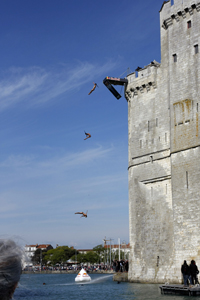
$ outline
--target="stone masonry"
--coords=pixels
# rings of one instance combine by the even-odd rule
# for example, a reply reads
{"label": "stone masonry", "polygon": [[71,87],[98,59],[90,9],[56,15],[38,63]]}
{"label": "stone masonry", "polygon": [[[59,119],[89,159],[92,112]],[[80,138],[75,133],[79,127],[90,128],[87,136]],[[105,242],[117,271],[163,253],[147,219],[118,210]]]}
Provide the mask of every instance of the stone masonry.
{"label": "stone masonry", "polygon": [[131,282],[168,283],[180,283],[182,278],[180,269],[184,259],[189,263],[193,258],[200,267],[200,135],[199,131],[200,125],[199,116],[200,110],[200,0],[174,0],[174,4],[169,1],[164,1],[160,11],[161,53],[161,63],[153,61],[148,65],[127,76],[128,84],[124,92],[128,103],[129,149],[129,206],[130,240],[131,251],[128,277]]}

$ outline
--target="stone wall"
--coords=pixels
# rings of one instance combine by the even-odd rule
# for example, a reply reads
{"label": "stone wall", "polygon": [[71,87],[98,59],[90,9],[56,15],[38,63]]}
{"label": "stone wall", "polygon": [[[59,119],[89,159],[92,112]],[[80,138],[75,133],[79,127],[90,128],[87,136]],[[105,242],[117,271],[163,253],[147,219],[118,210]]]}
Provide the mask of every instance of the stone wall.
{"label": "stone wall", "polygon": [[199,99],[200,69],[200,1],[174,0],[174,6],[170,1],[164,2],[160,12],[161,52],[161,64],[154,61],[147,66],[128,76],[128,83],[125,94],[128,104],[129,150],[129,205],[130,239],[131,252],[130,254],[129,281],[140,282],[181,282],[182,278],[180,268],[184,259],[188,260],[195,259],[200,265],[200,239],[198,235],[200,228],[200,194],[198,185],[200,181],[200,165],[199,160],[200,152],[199,117],[200,103]]}

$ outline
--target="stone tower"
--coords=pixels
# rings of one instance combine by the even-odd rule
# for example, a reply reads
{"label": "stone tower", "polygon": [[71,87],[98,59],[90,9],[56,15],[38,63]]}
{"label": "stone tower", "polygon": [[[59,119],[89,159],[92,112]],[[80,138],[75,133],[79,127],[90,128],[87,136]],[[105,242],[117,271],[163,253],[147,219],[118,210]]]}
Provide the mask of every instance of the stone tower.
{"label": "stone tower", "polygon": [[181,266],[184,260],[189,261],[193,258],[200,267],[200,136],[199,132],[200,94],[200,0],[174,0],[174,5],[169,1],[164,1],[160,11],[161,53],[161,64],[153,61],[148,65],[127,76],[128,84],[125,90],[125,96],[128,102],[129,150],[129,201],[130,241],[131,251],[130,256],[129,281],[140,282],[181,282]]}

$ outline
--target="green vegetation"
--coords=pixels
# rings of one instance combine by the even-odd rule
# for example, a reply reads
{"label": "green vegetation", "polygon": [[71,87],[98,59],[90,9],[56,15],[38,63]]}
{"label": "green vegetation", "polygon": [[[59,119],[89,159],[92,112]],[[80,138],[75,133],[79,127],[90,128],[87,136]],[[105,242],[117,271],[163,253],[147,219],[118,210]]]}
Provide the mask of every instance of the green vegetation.
{"label": "green vegetation", "polygon": [[102,245],[97,245],[97,246],[93,248],[93,252],[94,251],[100,256],[104,255],[105,249]]}
{"label": "green vegetation", "polygon": [[42,251],[41,249],[37,249],[32,259],[33,264],[38,264],[42,262],[43,265],[48,265],[65,264],[69,259],[72,261],[80,263],[84,263],[99,264],[108,260],[109,260],[109,249],[107,250],[101,245],[96,245],[98,246],[94,247],[92,251],[87,252],[87,254],[84,254],[80,253],[72,247],[71,248],[67,246],[60,246],[54,249],[53,249],[46,251]]}
{"label": "green vegetation", "polygon": [[92,249],[94,250],[92,251],[96,252],[96,253],[98,256],[98,263],[102,263],[100,262],[104,261],[105,255],[105,249],[102,245],[98,245]]}
{"label": "green vegetation", "polygon": [[37,249],[34,254],[32,258],[33,259],[31,259],[34,264],[40,264],[41,262],[42,261],[43,261],[45,254],[46,256],[47,251],[45,250]]}
{"label": "green vegetation", "polygon": [[45,254],[43,259],[43,263],[54,265],[58,264],[62,264],[64,263],[72,257],[75,253],[75,249],[67,246],[60,246],[54,249],[48,250]]}
{"label": "green vegetation", "polygon": [[90,264],[98,263],[100,264],[103,260],[104,262],[104,256],[105,248],[101,245],[99,245],[95,247],[94,246],[93,251],[89,251],[87,254],[83,254],[79,253],[78,254],[71,257],[71,260],[78,261],[80,263],[92,263]]}
{"label": "green vegetation", "polygon": [[80,253],[71,257],[72,262],[73,261],[77,261],[76,260],[80,263],[89,263],[93,264],[95,263],[99,263],[99,256],[95,251],[91,251],[86,254],[82,254]]}

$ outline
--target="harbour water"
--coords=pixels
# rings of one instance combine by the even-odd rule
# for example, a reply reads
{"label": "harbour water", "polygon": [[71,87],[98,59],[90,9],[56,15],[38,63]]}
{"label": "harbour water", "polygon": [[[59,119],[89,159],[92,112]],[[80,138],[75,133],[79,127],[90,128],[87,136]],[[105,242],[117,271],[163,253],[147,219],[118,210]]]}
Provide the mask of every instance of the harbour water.
{"label": "harbour water", "polygon": [[[23,299],[24,300],[71,300],[75,300],[79,299],[84,300],[133,300],[175,300],[173,299],[182,300],[188,300],[188,296],[161,295],[158,284],[141,284],[122,282],[119,284],[115,281],[113,281],[113,275],[101,274],[90,274],[92,279],[91,282],[85,283],[75,283],[75,278],[76,274],[22,274],[19,285],[15,292],[14,297],[15,300]],[[190,300],[194,298],[197,299],[196,297],[190,297]]]}

